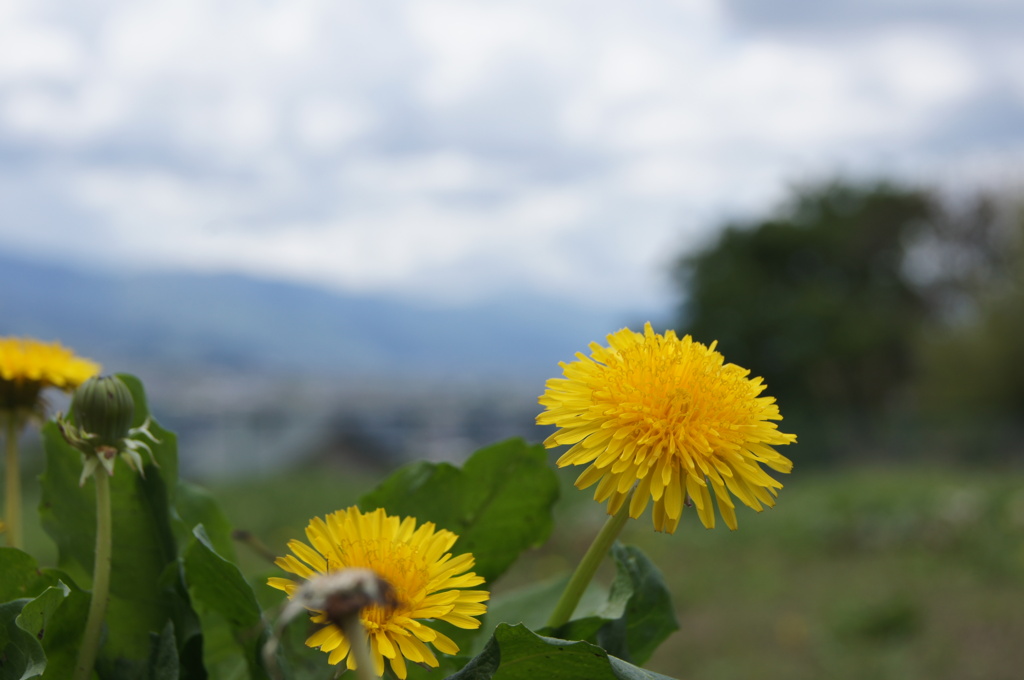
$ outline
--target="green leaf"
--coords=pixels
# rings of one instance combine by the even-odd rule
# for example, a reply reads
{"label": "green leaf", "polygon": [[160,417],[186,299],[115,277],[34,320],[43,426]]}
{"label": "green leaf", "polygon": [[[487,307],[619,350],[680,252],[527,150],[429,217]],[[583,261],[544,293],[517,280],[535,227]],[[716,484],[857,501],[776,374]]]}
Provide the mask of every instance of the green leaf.
{"label": "green leaf", "polygon": [[46,576],[67,587],[68,591],[54,615],[48,620],[42,641],[47,660],[46,669],[43,675],[43,680],[65,680],[72,677],[87,617],[90,600],[89,594],[74,585],[69,576],[57,570],[48,569],[44,571]]}
{"label": "green leaf", "polygon": [[57,609],[64,601],[70,592],[70,588],[63,583],[58,581],[57,585],[49,587],[38,596],[26,604],[16,621],[18,626],[33,636],[38,640],[42,640]]}
{"label": "green leaf", "polygon": [[[145,465],[144,478],[119,460],[110,481],[113,517],[113,548],[110,595],[106,619],[106,635],[96,666],[112,673],[144,674],[151,651],[151,634],[160,636],[170,620],[178,634],[182,664],[198,677],[205,677],[197,652],[200,647],[198,622],[179,576],[176,544],[172,529],[172,494],[177,485],[177,452],[175,435],[152,422],[149,428],[160,443],[148,443],[159,466]],[[94,480],[90,478],[82,488],[78,484],[83,455],[65,442],[54,422],[49,423],[42,428],[47,467],[41,478],[42,494],[40,512],[44,528],[58,545],[58,563],[77,583],[90,585],[95,546],[96,518]],[[149,415],[141,383],[134,376],[120,375],[135,397],[134,427],[142,424]]]}
{"label": "green leaf", "polygon": [[548,465],[546,450],[540,445],[530,446],[520,439],[513,439],[479,450],[468,459],[461,470],[448,464],[413,463],[398,470],[373,491],[361,499],[359,505],[365,511],[383,507],[391,514],[415,517],[422,522],[429,521],[460,536],[452,552],[459,553],[471,552],[476,559],[475,572],[491,583],[509,567],[523,550],[540,545],[551,534],[551,509],[558,496],[558,479]]}
{"label": "green leaf", "polygon": [[[489,602],[482,629],[490,635],[499,624],[522,624],[533,630],[542,630],[553,606],[569,582],[569,573],[554,578],[531,584],[503,593]],[[571,635],[555,635],[566,639],[585,640],[592,636],[613,617],[603,618],[597,616],[596,612],[607,613],[608,590],[592,582],[585,591],[577,608],[583,618],[579,619],[581,625],[572,629]],[[489,637],[477,638],[469,652],[476,654],[481,652]]]}
{"label": "green leaf", "polygon": [[520,625],[512,626],[501,624],[482,653],[469,662],[462,670],[450,676],[447,680],[534,680],[539,677],[548,680],[672,680],[665,676],[642,669],[609,655],[605,650],[591,643],[582,641],[574,642],[541,636]]}
{"label": "green leaf", "polygon": [[[503,594],[489,602],[485,621],[490,624],[493,630],[499,623],[516,624],[521,623],[532,629],[539,629],[544,626],[553,603],[557,601],[568,582],[569,575],[565,574],[555,578],[528,585]],[[597,586],[586,591],[592,594]],[[601,597],[599,601],[603,602],[605,598]]]}
{"label": "green leaf", "polygon": [[34,597],[50,586],[54,585],[54,580],[41,571],[35,558],[19,549],[10,547],[0,547],[0,602]]}
{"label": "green leaf", "polygon": [[602,627],[597,636],[597,643],[614,655],[631,662],[641,664],[645,663],[664,640],[679,628],[669,590],[660,571],[639,548],[616,543],[611,551],[619,570],[608,601],[615,601],[618,593],[625,597],[625,610],[621,616]]}
{"label": "green leaf", "polygon": [[[184,560],[185,577],[191,595],[198,608],[203,624],[204,631],[216,631],[222,621],[226,622],[232,636],[244,653],[245,662],[251,678],[268,678],[263,666],[261,652],[266,636],[266,626],[254,592],[235,564],[225,559],[217,553],[203,526],[199,525],[193,530],[194,538],[185,551]],[[231,659],[220,656],[210,660],[217,664],[231,663]],[[218,648],[210,652],[220,652]]]}
{"label": "green leaf", "polygon": [[[44,678],[62,680],[71,676],[87,614],[89,597],[77,587],[67,574],[56,570],[39,568],[35,559],[22,551],[12,548],[0,548],[0,599],[9,600],[15,599],[28,600],[36,597],[54,587],[59,591],[67,589],[66,595],[62,598],[58,614],[51,617],[44,615],[43,635],[41,640],[46,660]],[[32,638],[35,643],[39,641],[35,631]],[[29,607],[30,616],[33,610]],[[51,593],[48,598],[55,597]]]}
{"label": "green leaf", "polygon": [[435,668],[428,667],[412,663],[407,663],[407,680],[440,680],[448,677],[462,668],[471,660],[471,656],[452,656],[438,653],[436,656],[440,665]]}
{"label": "green leaf", "polygon": [[546,631],[560,638],[589,640],[598,644],[616,657],[636,663],[645,663],[664,640],[678,628],[670,593],[659,570],[639,548],[615,543],[611,552],[617,567],[617,574],[606,601],[595,615],[581,617],[553,631]]}
{"label": "green leaf", "polygon": [[168,621],[160,635],[151,637],[151,652],[147,666],[147,674],[144,680],[179,680],[179,663],[173,623]]}
{"label": "green leaf", "polygon": [[46,664],[46,657],[42,646],[36,637],[16,624],[24,608],[31,600],[21,599],[0,604],[0,667],[0,680],[20,680],[39,676],[44,671]]}
{"label": "green leaf", "polygon": [[216,553],[231,562],[237,562],[232,535],[232,526],[210,492],[199,486],[179,479],[175,501],[177,513],[186,531],[185,535],[178,537],[183,544],[192,541],[192,532],[198,525],[202,525],[211,545]]}
{"label": "green leaf", "polygon": [[0,605],[0,680],[19,680],[37,677],[43,674],[47,665],[47,658],[42,642],[54,613],[60,606],[69,592],[69,587],[60,582],[55,586],[47,587],[40,595],[33,599],[22,598]]}

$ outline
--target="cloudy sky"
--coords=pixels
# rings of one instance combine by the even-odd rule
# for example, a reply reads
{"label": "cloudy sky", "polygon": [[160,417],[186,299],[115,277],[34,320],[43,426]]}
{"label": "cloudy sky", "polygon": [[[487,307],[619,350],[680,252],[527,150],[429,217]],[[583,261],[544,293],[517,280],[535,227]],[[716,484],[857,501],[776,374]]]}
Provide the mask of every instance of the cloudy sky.
{"label": "cloudy sky", "polygon": [[783,0],[138,0],[5,0],[0,5],[0,251],[39,258],[163,269],[248,272],[331,287],[448,302],[537,293],[620,308],[656,308],[672,299],[665,267],[680,250],[699,246],[721,220],[776,204],[792,184],[834,175],[899,177],[951,186],[1022,186],[1024,146],[1024,4],[1014,0],[863,0],[857,3]]}

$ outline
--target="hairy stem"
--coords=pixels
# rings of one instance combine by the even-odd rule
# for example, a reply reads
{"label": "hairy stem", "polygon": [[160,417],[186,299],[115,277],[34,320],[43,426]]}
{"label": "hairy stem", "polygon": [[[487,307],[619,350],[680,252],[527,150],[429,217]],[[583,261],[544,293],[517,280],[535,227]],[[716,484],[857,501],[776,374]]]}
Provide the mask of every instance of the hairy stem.
{"label": "hairy stem", "polygon": [[568,622],[579,603],[582,596],[604,558],[629,518],[628,510],[629,504],[628,498],[615,515],[611,516],[597,535],[577,567],[556,605],[546,624],[550,627],[558,627]]}
{"label": "hairy stem", "polygon": [[343,631],[351,644],[351,653],[355,658],[357,666],[355,670],[357,680],[380,680],[375,672],[365,629],[358,612],[346,618],[342,623]]}
{"label": "hairy stem", "polygon": [[108,601],[111,565],[112,541],[112,520],[109,476],[101,466],[93,475],[96,487],[96,495],[97,529],[92,593],[88,617],[74,673],[74,680],[88,680],[94,666],[100,643],[102,628]]}
{"label": "hairy stem", "polygon": [[19,459],[17,443],[19,424],[19,420],[14,413],[9,413],[6,419],[6,461],[5,484],[5,512],[4,521],[6,525],[7,543],[10,547],[22,548],[22,507]]}

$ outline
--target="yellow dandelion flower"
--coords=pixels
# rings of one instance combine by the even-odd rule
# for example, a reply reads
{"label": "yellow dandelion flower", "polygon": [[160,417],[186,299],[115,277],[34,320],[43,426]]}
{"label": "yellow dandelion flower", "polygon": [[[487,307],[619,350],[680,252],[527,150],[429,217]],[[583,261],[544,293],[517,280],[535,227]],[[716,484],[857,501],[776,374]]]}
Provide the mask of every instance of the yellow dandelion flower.
{"label": "yellow dandelion flower", "polygon": [[[487,590],[466,590],[484,583],[484,579],[469,571],[475,563],[471,553],[453,557],[449,551],[457,539],[455,534],[427,522],[418,527],[416,519],[388,516],[382,508],[365,514],[354,506],[311,521],[306,530],[309,545],[297,540],[290,541],[288,546],[293,554],[278,558],[275,563],[286,571],[305,579],[315,575],[353,568],[370,569],[393,588],[393,605],[370,605],[361,611],[360,617],[367,632],[376,674],[382,676],[385,658],[398,678],[407,678],[406,660],[436,668],[440,664],[427,643],[446,654],[455,654],[460,649],[450,638],[425,624],[429,620],[445,621],[463,629],[475,629],[481,625],[477,617],[486,612]],[[350,642],[339,627],[329,622],[323,611],[314,611],[311,617],[315,623],[328,623],[305,640],[308,646],[327,652],[329,664],[337,664],[347,659],[347,668],[354,669],[356,665]],[[277,577],[268,579],[268,584],[293,596],[301,585],[295,581]]]}
{"label": "yellow dandelion flower", "polygon": [[41,391],[51,386],[66,391],[73,390],[86,380],[99,372],[101,366],[91,361],[78,357],[59,343],[46,343],[27,338],[7,337],[0,339],[0,412],[37,412],[40,406],[39,397]]}
{"label": "yellow dandelion flower", "polygon": [[715,349],[669,331],[662,335],[654,332],[648,322],[642,334],[626,328],[608,336],[609,348],[592,342],[590,358],[578,353],[578,360],[560,364],[566,377],[549,380],[539,403],[547,408],[536,421],[561,428],[545,440],[545,446],[573,445],[558,461],[558,466],[588,465],[575,483],[581,489],[597,484],[595,500],[608,503],[608,514],[616,514],[636,486],[628,508],[630,517],[638,518],[653,499],[653,523],[657,531],[675,532],[685,504],[693,503],[704,526],[711,529],[716,523],[711,498],[713,489],[719,512],[732,530],[737,527],[733,496],[757,511],[772,505],[781,483],[769,476],[760,465],[788,474],[792,462],[772,447],[795,442],[795,435],[781,433],[773,421],[782,419],[774,398],[759,396],[765,387],[761,378],[748,378],[749,371],[725,361]]}

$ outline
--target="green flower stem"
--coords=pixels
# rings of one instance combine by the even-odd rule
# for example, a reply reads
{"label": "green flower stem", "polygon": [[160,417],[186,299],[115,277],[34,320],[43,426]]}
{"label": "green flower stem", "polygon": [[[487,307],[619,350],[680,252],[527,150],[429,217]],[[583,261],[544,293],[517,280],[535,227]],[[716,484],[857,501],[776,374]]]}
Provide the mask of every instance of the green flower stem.
{"label": "green flower stem", "polygon": [[572,576],[548,620],[547,626],[554,628],[561,626],[569,621],[587,587],[593,578],[601,562],[609,551],[628,519],[629,498],[627,498],[617,513],[609,518],[588,549]]}
{"label": "green flower stem", "polygon": [[357,680],[379,680],[379,676],[375,672],[366,631],[363,625],[358,611],[342,620],[342,628],[351,645],[351,652],[355,658],[357,666],[355,670]]}
{"label": "green flower stem", "polygon": [[74,673],[74,680],[88,680],[93,668],[98,651],[103,623],[108,602],[112,551],[112,520],[110,486],[109,476],[101,466],[92,474],[96,487],[96,495],[97,529],[92,593],[88,617]]}
{"label": "green flower stem", "polygon": [[5,514],[4,521],[6,525],[7,543],[10,547],[22,548],[22,522],[21,513],[22,507],[19,460],[17,442],[19,419],[12,413],[7,415],[6,421],[6,462],[5,485]]}

